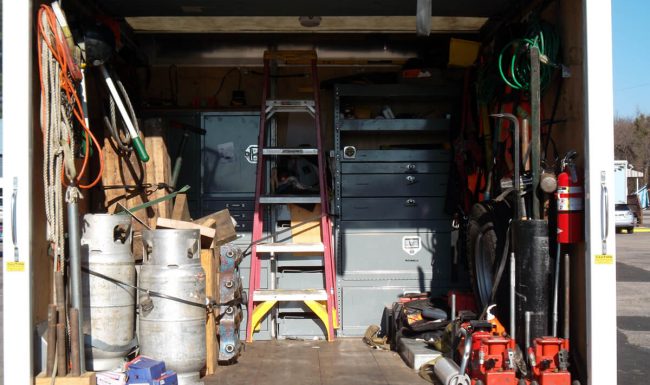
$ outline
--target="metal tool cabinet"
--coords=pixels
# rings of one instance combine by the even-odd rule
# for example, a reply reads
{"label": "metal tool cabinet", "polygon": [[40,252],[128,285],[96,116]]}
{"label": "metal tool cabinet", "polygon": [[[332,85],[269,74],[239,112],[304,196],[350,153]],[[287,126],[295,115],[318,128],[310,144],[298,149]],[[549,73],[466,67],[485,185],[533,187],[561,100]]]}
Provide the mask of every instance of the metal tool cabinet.
{"label": "metal tool cabinet", "polygon": [[451,154],[438,141],[438,146],[425,142],[436,135],[446,142],[450,123],[448,116],[398,118],[390,119],[354,119],[343,111],[348,105],[373,103],[380,108],[402,104],[402,110],[410,108],[409,104],[434,104],[451,93],[446,88],[403,85],[336,85],[334,106],[335,138],[334,156],[335,180],[334,213],[336,217],[335,230],[337,257],[337,280],[342,328],[340,334],[347,336],[361,336],[370,324],[381,324],[382,309],[406,292],[432,291],[438,295],[450,287],[451,263],[451,218],[445,213],[444,208]]}
{"label": "metal tool cabinet", "polygon": [[[233,218],[237,221],[236,230],[239,238],[233,243],[245,251],[252,241],[252,224],[254,208],[257,139],[259,131],[259,111],[241,111],[239,112],[208,112],[201,114],[201,127],[207,131],[202,141],[201,160],[201,215],[206,215],[227,208]],[[249,284],[250,256],[244,256],[239,268],[244,290],[248,291]],[[261,323],[261,332],[255,337],[259,340],[271,339],[270,323],[267,319]],[[269,270],[268,261],[263,261],[261,279],[261,286],[269,289]],[[243,339],[246,334],[246,323],[247,311],[243,311],[240,334]]]}

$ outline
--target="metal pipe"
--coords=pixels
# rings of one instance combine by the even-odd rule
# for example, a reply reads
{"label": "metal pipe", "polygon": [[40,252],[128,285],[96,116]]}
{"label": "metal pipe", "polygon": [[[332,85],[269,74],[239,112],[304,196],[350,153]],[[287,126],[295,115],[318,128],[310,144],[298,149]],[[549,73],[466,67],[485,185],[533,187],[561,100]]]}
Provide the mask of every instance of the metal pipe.
{"label": "metal pipe", "polygon": [[442,385],[471,385],[471,380],[468,375],[460,372],[457,364],[452,360],[446,357],[441,356],[434,361],[434,373]]}
{"label": "metal pipe", "polygon": [[461,360],[461,366],[460,364],[459,374],[461,375],[465,374],[469,360],[472,344],[472,339],[470,333],[464,328],[460,328],[457,333],[457,337],[463,336],[465,340],[464,343],[464,347],[463,356]]}
{"label": "metal pipe", "polygon": [[525,350],[527,353],[530,346],[530,334],[531,316],[532,312],[526,310],[525,315]]}
{"label": "metal pipe", "polygon": [[524,165],[524,170],[529,172],[530,168],[530,157],[528,153],[530,143],[529,142],[529,119],[522,119],[521,130],[521,157],[522,155],[521,161]]}
{"label": "metal pipe", "polygon": [[183,154],[186,143],[189,136],[188,132],[186,130],[183,134],[179,148],[177,157],[175,161],[172,175],[171,184],[172,186],[176,187],[180,174],[183,158]]}
{"label": "metal pipe", "polygon": [[455,318],[456,312],[456,294],[454,293],[452,293],[451,298],[451,310],[450,319],[452,322]]}
{"label": "metal pipe", "polygon": [[568,339],[570,335],[570,258],[568,253],[565,253],[564,258],[564,301],[563,305],[564,309],[563,326],[563,337]]}
{"label": "metal pipe", "polygon": [[513,250],[510,256],[510,317],[510,328],[509,333],[514,339],[516,336],[516,317],[515,313],[516,309],[516,277],[515,254]]}
{"label": "metal pipe", "polygon": [[513,138],[515,138],[514,143],[514,167],[513,186],[516,193],[516,200],[514,216],[515,219],[520,219],[520,206],[521,202],[520,183],[520,160],[521,156],[520,145],[520,129],[518,117],[510,113],[498,113],[489,115],[498,118],[504,118],[510,120],[514,127],[514,131]]}
{"label": "metal pipe", "polygon": [[560,267],[561,251],[561,247],[560,243],[557,243],[556,259],[555,264],[554,285],[553,302],[552,325],[552,336],[557,338],[558,328],[558,314],[559,292],[559,283]]}
{"label": "metal pipe", "polygon": [[531,162],[533,182],[532,196],[533,206],[532,214],[534,219],[541,219],[540,212],[540,202],[537,194],[540,181],[540,154],[541,150],[540,139],[540,127],[541,125],[540,114],[540,55],[539,48],[535,46],[530,46],[531,75],[530,87],[531,103],[532,127],[531,146]]}
{"label": "metal pipe", "polygon": [[[82,306],[82,291],[81,268],[81,247],[80,243],[81,237],[78,204],[78,200],[81,195],[78,189],[72,185],[67,188],[66,195],[68,218],[69,248],[70,252],[70,278],[71,286],[70,295],[73,308],[79,310],[79,321],[77,327],[77,339],[80,347],[84,347],[83,330],[82,332],[83,316],[81,312]],[[79,357],[80,372],[85,373],[85,364],[84,349],[80,348]]]}

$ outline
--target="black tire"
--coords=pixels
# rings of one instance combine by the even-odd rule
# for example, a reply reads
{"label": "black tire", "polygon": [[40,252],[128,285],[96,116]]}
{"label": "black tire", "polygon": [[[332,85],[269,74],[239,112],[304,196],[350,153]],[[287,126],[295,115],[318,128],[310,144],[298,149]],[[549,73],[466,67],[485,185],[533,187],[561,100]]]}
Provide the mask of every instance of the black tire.
{"label": "black tire", "polygon": [[634,227],[628,227],[627,229],[627,233],[630,234],[634,233]]}
{"label": "black tire", "polygon": [[493,275],[494,269],[497,259],[497,235],[495,229],[493,214],[486,204],[478,203],[473,206],[470,214],[467,232],[467,258],[473,290],[477,301],[477,305],[480,312],[489,304],[493,283]]}
{"label": "black tire", "polygon": [[616,234],[618,234],[622,233],[622,228],[616,227],[615,230]]}

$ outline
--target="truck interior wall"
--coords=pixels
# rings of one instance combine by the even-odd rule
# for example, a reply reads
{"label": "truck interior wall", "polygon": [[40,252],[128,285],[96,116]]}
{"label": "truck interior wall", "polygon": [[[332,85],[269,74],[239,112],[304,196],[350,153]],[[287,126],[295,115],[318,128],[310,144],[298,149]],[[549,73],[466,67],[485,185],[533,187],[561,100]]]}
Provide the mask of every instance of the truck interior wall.
{"label": "truck interior wall", "polygon": [[[585,113],[584,98],[585,94],[584,63],[584,19],[583,0],[555,1],[549,12],[556,13],[556,21],[562,37],[563,63],[570,69],[571,77],[563,80],[557,118],[566,122],[555,125],[553,135],[560,154],[574,148],[580,153],[579,164],[584,166],[585,146]],[[252,74],[252,70],[261,72],[261,67],[247,67],[242,70],[241,87],[236,73],[229,74],[225,79],[223,87],[214,101],[214,94],[230,68],[186,65],[178,67],[178,106],[191,107],[208,111],[229,108],[232,91],[239,88],[246,92],[247,107],[257,112],[262,88],[262,76]],[[571,336],[574,356],[578,362],[578,367],[584,368],[587,355],[586,308],[585,244],[579,244],[571,249],[571,273],[572,280],[571,293]],[[45,221],[35,219],[32,223],[32,248],[34,287],[33,319],[35,324],[46,319],[47,306],[52,296],[52,260],[48,254],[48,244],[45,240]],[[43,143],[39,124],[38,107],[33,110],[34,162],[32,206],[35,218],[44,213],[44,194],[41,171],[42,165]],[[149,78],[148,83],[141,82],[139,92],[143,97],[162,100],[170,99],[169,66],[153,66],[149,74],[138,73],[140,78]],[[325,148],[331,148],[333,144],[332,92],[325,89],[321,94]],[[388,71],[396,68],[324,67],[319,69],[320,81],[347,75],[357,74],[369,71]],[[33,106],[39,106],[38,75],[35,71],[33,95]],[[545,105],[552,106],[556,91],[552,89],[546,94]],[[99,195],[90,196],[86,202],[95,208]],[[95,119],[90,124],[101,124],[101,120]],[[35,56],[33,68],[37,68]],[[38,8],[37,3],[34,7],[34,14]],[[550,114],[548,106],[546,115]]]}
{"label": "truck interior wall", "polygon": [[[558,18],[557,23],[562,38],[562,54],[563,62],[569,69],[571,77],[563,80],[561,96],[558,106],[557,119],[566,119],[566,123],[557,125],[553,132],[553,138],[557,144],[559,153],[563,154],[570,149],[575,149],[580,155],[577,161],[580,168],[584,170],[586,154],[585,144],[586,140],[585,96],[584,29],[584,13],[582,1],[578,0],[556,2]],[[571,283],[570,292],[571,296],[570,323],[572,354],[583,383],[587,380],[586,376],[587,342],[587,316],[586,305],[587,299],[585,242],[568,247],[571,259]]]}
{"label": "truck interior wall", "polygon": [[[32,111],[32,126],[33,144],[32,167],[34,171],[31,175],[32,183],[32,211],[34,218],[31,223],[32,227],[31,245],[32,249],[32,258],[33,290],[32,317],[34,326],[43,321],[47,320],[47,305],[52,302],[53,292],[52,288],[53,276],[53,259],[48,255],[49,244],[45,238],[47,223],[44,219],[45,208],[43,175],[42,171],[43,167],[44,142],[40,124],[40,88],[39,71],[32,71]],[[32,19],[36,21],[36,13],[39,7],[43,2],[35,1],[32,9],[33,13]],[[32,69],[38,69],[38,60],[35,53],[32,57]]]}
{"label": "truck interior wall", "polygon": [[[258,112],[261,98],[262,86],[262,67],[241,67],[241,86],[239,82],[237,71],[232,71],[235,67],[214,67],[193,65],[195,66],[181,66],[176,69],[178,76],[178,95],[175,106],[169,106],[170,95],[170,66],[153,66],[148,74],[140,73],[142,95],[147,99],[162,101],[167,105],[159,106],[151,105],[152,109],[184,111],[190,109],[206,111],[234,111],[241,110]],[[369,73],[396,71],[400,66],[381,67],[347,66],[339,66],[333,67],[323,66],[318,69],[320,82],[347,76],[357,76]],[[324,148],[331,149],[333,145],[333,88],[321,89],[321,110]],[[284,78],[279,83],[278,94],[288,98],[309,98],[309,79]],[[233,108],[230,103],[232,92],[237,89],[245,91],[247,105]],[[287,67],[278,69],[279,73],[293,74],[307,72],[305,67]],[[286,125],[279,124],[279,140],[285,139],[287,134],[282,128],[300,124],[302,119],[298,118]],[[223,80],[223,85],[218,95],[214,96]],[[441,111],[442,115],[450,111]],[[287,116],[280,116],[281,120]],[[307,92],[298,92],[302,89]],[[146,82],[141,81],[148,78]]]}

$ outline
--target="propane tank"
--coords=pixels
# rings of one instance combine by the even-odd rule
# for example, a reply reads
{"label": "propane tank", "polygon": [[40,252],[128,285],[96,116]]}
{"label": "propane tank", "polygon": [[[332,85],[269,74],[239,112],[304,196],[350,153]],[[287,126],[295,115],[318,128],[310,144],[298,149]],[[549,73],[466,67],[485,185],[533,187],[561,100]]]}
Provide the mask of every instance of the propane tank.
{"label": "propane tank", "polygon": [[205,276],[200,261],[200,237],[199,230],[146,230],[142,231],[143,249],[143,261],[139,281],[142,288],[172,296],[196,305],[156,296],[149,296],[145,293],[140,294],[139,330],[140,354],[156,358],[165,362],[167,368],[178,372],[178,385],[201,384],[199,372],[206,363],[205,327],[206,311],[204,306],[206,302],[205,291]]}
{"label": "propane tank", "polygon": [[[135,289],[83,272],[82,271],[83,315],[82,331],[86,336],[85,348],[86,368],[92,371],[110,370],[120,366],[124,358],[136,345],[134,328],[135,322]],[[82,266],[89,270],[118,280],[131,285],[135,285],[136,275],[131,249],[132,238],[131,225],[131,218],[127,215],[95,214],[86,214],[83,218],[81,244]]]}
{"label": "propane tank", "polygon": [[556,203],[557,201],[557,241],[564,244],[581,242],[584,238],[584,187],[583,180],[577,172],[575,161],[577,154],[575,151],[571,151],[566,154],[561,163],[562,172],[558,175],[557,182]]}

